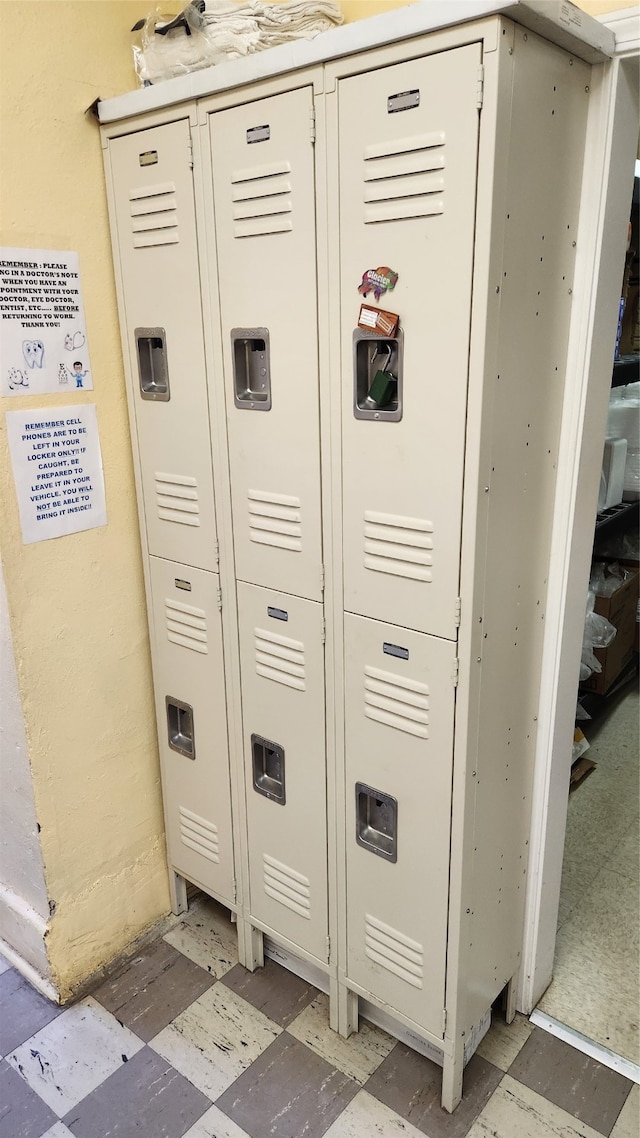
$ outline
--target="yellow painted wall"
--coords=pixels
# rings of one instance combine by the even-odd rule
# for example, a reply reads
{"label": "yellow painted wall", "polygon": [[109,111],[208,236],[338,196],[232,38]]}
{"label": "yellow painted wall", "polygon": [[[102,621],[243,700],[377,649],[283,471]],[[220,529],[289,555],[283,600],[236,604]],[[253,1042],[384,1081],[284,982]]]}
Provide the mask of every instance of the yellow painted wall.
{"label": "yellow painted wall", "polygon": [[[341,0],[340,5],[345,18],[345,22],[351,22],[397,8],[405,6],[414,0]],[[637,0],[574,0],[580,8],[592,15],[596,15],[629,7],[637,7]]]}
{"label": "yellow painted wall", "polygon": [[47,940],[52,979],[63,997],[169,908],[146,622],[127,417],[110,253],[100,142],[97,125],[83,111],[98,96],[107,97],[137,86],[131,60],[131,25],[150,6],[137,0],[77,0],[73,2],[2,0],[0,7],[0,220],[1,245],[78,251],[95,390],[63,396],[3,398],[1,410],[96,402],[105,475],[108,526],[26,546],[22,542],[2,413],[0,436],[0,483],[1,549],[25,721],[47,891],[52,914]]}

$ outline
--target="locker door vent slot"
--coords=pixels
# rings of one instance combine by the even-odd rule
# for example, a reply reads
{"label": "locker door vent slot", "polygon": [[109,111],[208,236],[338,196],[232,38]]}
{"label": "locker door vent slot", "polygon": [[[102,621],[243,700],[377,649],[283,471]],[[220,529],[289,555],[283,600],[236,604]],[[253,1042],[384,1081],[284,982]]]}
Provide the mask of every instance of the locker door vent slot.
{"label": "locker door vent slot", "polygon": [[298,915],[305,919],[311,919],[310,883],[308,878],[268,855],[264,853],[263,858],[264,889],[266,894]]}
{"label": "locker door vent slot", "polygon": [[217,826],[184,807],[179,807],[181,841],[185,845],[210,861],[216,863],[220,862],[218,830]]}
{"label": "locker door vent slot", "polygon": [[302,552],[301,502],[297,497],[265,491],[248,490],[249,536],[251,541],[259,544],[272,546],[294,552]]}
{"label": "locker door vent slot", "polygon": [[178,700],[168,695],[165,700],[166,708],[168,735],[168,741],[170,748],[190,759],[195,760],[195,745],[193,709],[191,705]]}
{"label": "locker door vent slot", "polygon": [[365,953],[368,958],[417,989],[422,989],[423,985],[424,954],[422,945],[368,914],[365,915]]}
{"label": "locker door vent slot", "polygon": [[140,395],[143,399],[167,402],[170,398],[169,379],[167,363],[166,346],[166,336],[164,328],[135,328],[135,337],[138,363]]}
{"label": "locker door vent slot", "polygon": [[158,517],[162,520],[186,525],[200,527],[198,487],[196,479],[190,476],[185,476],[156,472],[155,477],[156,499]]}
{"label": "locker door vent slot", "polygon": [[429,520],[388,514],[367,510],[364,515],[364,568],[396,576],[427,582],[432,582],[433,548],[433,524]]}
{"label": "locker door vent slot", "polygon": [[269,411],[271,406],[270,356],[269,332],[266,328],[236,328],[231,330],[235,406],[246,410]]}
{"label": "locker door vent slot", "polygon": [[163,183],[153,186],[140,187],[131,190],[129,195],[131,222],[134,248],[140,248],[179,243],[176,188],[174,183]]}
{"label": "locker door vent slot", "polygon": [[364,223],[368,224],[409,219],[440,214],[444,211],[443,193],[445,186],[444,176],[441,172],[445,166],[445,134],[442,130],[371,145],[365,148],[363,178]]}
{"label": "locker door vent slot", "polygon": [[167,637],[170,642],[185,648],[204,654],[208,654],[208,644],[206,614],[204,610],[173,600],[165,598],[165,607]]}
{"label": "locker door vent slot", "polygon": [[396,798],[361,783],[356,783],[356,840],[359,845],[373,853],[394,863],[397,861],[397,824],[398,804]]}
{"label": "locker door vent slot", "polygon": [[364,712],[368,718],[425,740],[429,735],[429,689],[427,685],[409,679],[403,676],[372,667],[366,666],[364,682],[365,690],[365,701]]}
{"label": "locker door vent slot", "polygon": [[234,231],[235,238],[242,238],[287,232],[292,230],[292,219],[291,181],[287,176],[292,171],[289,161],[282,161],[234,171],[231,175]]}
{"label": "locker door vent slot", "polygon": [[256,734],[251,734],[251,741],[253,777],[253,785],[256,792],[279,804],[284,805],[286,801],[285,778],[285,753],[283,747]]}
{"label": "locker door vent slot", "polygon": [[357,328],[353,334],[353,410],[355,418],[377,421],[398,421],[402,420],[403,384],[403,333],[400,329],[396,337],[383,339],[374,333]]}
{"label": "locker door vent slot", "polygon": [[267,630],[256,628],[254,632],[256,669],[257,675],[300,691],[306,691],[305,674],[305,656],[303,643]]}

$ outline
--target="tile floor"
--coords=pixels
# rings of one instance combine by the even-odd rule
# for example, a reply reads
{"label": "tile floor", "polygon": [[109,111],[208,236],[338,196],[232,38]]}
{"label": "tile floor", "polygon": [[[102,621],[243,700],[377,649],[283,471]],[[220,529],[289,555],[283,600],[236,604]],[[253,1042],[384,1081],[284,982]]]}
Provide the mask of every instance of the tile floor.
{"label": "tile floor", "polygon": [[598,720],[584,722],[583,729],[591,745],[587,754],[598,766],[570,796],[553,982],[539,1005],[541,1010],[633,1062],[640,1065],[640,744],[639,690],[635,682],[622,691],[611,711]]}
{"label": "tile floor", "polygon": [[76,1005],[60,1010],[37,993],[0,957],[0,1138],[285,1138],[549,1138],[637,1138],[640,1131],[640,1088],[517,1017],[511,1027],[497,1020],[467,1068],[463,1103],[451,1117],[439,1108],[441,1069],[368,1023],[347,1042],[329,1031],[326,996],[269,960],[264,969],[250,975],[238,964],[234,929],[225,910],[203,898],[165,936],[145,948],[122,971]]}

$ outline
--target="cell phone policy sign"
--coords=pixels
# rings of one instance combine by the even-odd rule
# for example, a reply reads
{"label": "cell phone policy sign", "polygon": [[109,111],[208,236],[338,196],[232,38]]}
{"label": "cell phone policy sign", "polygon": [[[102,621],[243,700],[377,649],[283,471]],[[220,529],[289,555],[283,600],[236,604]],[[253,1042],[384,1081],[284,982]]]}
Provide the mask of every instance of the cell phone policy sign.
{"label": "cell phone policy sign", "polygon": [[75,388],[93,389],[80,281],[78,253],[3,247],[0,251],[0,389],[3,395],[38,395],[54,392],[66,393]]}
{"label": "cell phone policy sign", "polygon": [[7,433],[17,493],[23,540],[27,544],[105,525],[107,521],[103,472],[95,403],[6,413]]}

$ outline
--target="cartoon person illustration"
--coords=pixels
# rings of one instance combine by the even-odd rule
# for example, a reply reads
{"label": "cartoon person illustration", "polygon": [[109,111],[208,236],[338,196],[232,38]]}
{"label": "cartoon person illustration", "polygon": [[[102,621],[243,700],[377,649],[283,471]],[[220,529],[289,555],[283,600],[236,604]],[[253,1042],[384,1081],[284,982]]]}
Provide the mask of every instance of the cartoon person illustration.
{"label": "cartoon person illustration", "polygon": [[70,372],[71,376],[76,379],[76,388],[82,388],[84,378],[89,374],[88,370],[82,371],[82,361],[76,360],[73,364],[73,372]]}

